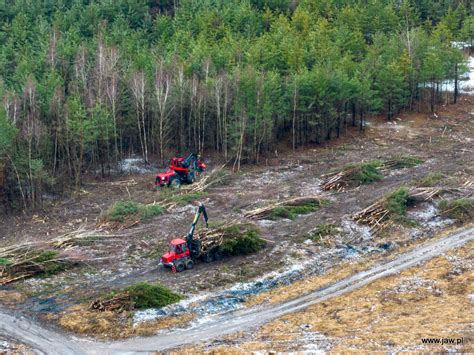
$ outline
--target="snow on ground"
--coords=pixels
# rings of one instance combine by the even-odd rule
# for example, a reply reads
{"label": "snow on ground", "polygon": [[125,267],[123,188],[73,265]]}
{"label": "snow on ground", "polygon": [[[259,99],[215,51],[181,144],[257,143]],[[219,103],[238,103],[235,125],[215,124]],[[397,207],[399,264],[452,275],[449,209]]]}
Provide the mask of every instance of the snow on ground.
{"label": "snow on ground", "polygon": [[[458,89],[460,94],[474,95],[474,57],[469,57],[467,61],[467,72],[461,76],[458,82]],[[454,92],[455,85],[454,84],[454,80],[446,80],[441,82],[440,89],[441,91]],[[424,86],[427,87],[431,87],[430,83],[425,83]],[[423,84],[420,85],[423,86]]]}
{"label": "snow on ground", "polygon": [[143,158],[137,157],[133,157],[135,158],[128,158],[124,159],[119,162],[118,169],[120,172],[127,173],[135,173],[144,174],[157,171],[157,168],[151,165],[144,162]]}

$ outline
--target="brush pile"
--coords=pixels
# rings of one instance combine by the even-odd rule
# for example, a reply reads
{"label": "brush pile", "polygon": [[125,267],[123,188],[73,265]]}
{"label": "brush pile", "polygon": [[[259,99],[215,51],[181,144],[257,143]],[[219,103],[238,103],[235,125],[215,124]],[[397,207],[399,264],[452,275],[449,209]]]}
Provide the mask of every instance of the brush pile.
{"label": "brush pile", "polygon": [[370,162],[349,166],[340,171],[326,176],[326,179],[322,181],[320,186],[324,190],[334,190],[341,192],[350,187],[369,183],[383,179],[383,175],[380,171],[379,168],[383,163],[379,161],[372,161]]}
{"label": "brush pile", "polygon": [[63,271],[86,260],[80,259],[72,253],[63,252],[79,246],[89,245],[97,243],[106,239],[109,241],[118,236],[110,235],[103,235],[96,231],[87,231],[82,229],[64,234],[48,241],[28,243],[6,247],[0,249],[0,285],[8,284],[20,280],[40,275],[47,276]]}
{"label": "brush pile", "polygon": [[194,193],[203,192],[211,186],[228,178],[228,173],[224,170],[225,164],[221,166],[216,168],[215,168],[199,180],[191,185],[186,186],[182,188],[186,193]]}
{"label": "brush pile", "polygon": [[89,309],[96,311],[102,312],[107,311],[117,312],[130,311],[134,309],[135,307],[130,295],[127,293],[123,293],[115,296],[111,298],[103,300],[99,299],[95,300],[90,304]]}
{"label": "brush pile", "polygon": [[43,250],[31,249],[22,246],[15,248],[10,248],[9,250],[0,252],[0,285],[4,285],[23,279],[35,276],[36,275],[49,275],[54,274],[67,268],[74,264],[74,261],[68,258],[61,257],[58,251],[54,250]]}
{"label": "brush pile", "polygon": [[413,188],[411,189],[401,188],[389,195],[379,200],[362,210],[356,213],[352,217],[353,220],[359,223],[371,226],[373,230],[377,231],[383,228],[385,222],[394,216],[403,216],[405,213],[407,208],[417,202],[429,201],[443,192],[444,190],[440,188],[428,187],[422,188]]}
{"label": "brush pile", "polygon": [[350,187],[369,183],[383,179],[383,171],[387,171],[393,169],[398,169],[416,166],[422,162],[419,158],[411,156],[401,156],[392,159],[383,161],[379,160],[374,160],[364,163],[356,164],[348,166],[341,171],[332,173],[327,175],[320,185],[323,190],[334,190],[341,192]]}
{"label": "brush pile", "polygon": [[248,211],[244,212],[244,217],[256,220],[285,218],[294,219],[297,215],[310,213],[315,211],[328,202],[319,196],[310,196],[308,197],[299,197],[288,199],[283,201],[275,202],[266,206]]}
{"label": "brush pile", "polygon": [[322,181],[320,186],[324,190],[335,190],[338,192],[342,192],[349,186],[352,179],[350,177],[354,175],[357,169],[353,167],[347,168],[342,171],[332,174],[327,176],[325,180]]}

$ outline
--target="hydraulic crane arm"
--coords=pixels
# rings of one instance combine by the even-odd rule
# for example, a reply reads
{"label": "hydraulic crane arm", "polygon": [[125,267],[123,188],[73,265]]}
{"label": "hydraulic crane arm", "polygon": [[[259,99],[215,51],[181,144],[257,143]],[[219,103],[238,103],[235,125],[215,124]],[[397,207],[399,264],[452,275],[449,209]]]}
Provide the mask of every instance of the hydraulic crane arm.
{"label": "hydraulic crane arm", "polygon": [[195,216],[190,229],[188,233],[186,238],[188,243],[192,242],[195,229],[201,215],[202,214],[204,218],[206,224],[206,228],[208,228],[208,218],[205,206],[201,203],[200,202],[197,210],[195,214]]}
{"label": "hydraulic crane arm", "polygon": [[183,166],[187,167],[191,167],[191,164],[194,169],[195,167],[196,163],[198,159],[198,155],[195,153],[191,153],[183,162]]}

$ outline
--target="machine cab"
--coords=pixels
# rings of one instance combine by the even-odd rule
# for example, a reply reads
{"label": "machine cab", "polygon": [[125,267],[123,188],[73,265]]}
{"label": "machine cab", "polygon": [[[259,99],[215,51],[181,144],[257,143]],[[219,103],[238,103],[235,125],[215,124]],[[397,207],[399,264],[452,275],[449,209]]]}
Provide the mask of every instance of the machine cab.
{"label": "machine cab", "polygon": [[162,256],[162,261],[164,264],[173,262],[176,259],[184,258],[186,257],[190,257],[190,254],[186,241],[180,238],[176,238],[178,239],[173,239],[170,243],[169,247],[169,251]]}
{"label": "machine cab", "polygon": [[187,172],[187,166],[185,166],[183,157],[177,157],[173,158],[172,158],[169,163],[169,168],[176,171],[181,172]]}

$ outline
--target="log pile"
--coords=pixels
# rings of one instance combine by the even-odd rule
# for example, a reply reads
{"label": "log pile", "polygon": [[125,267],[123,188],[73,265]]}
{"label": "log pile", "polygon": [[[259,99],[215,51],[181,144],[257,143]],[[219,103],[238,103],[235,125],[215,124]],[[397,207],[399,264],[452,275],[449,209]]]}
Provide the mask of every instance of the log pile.
{"label": "log pile", "polygon": [[206,252],[204,251],[210,250],[216,247],[221,245],[223,241],[225,233],[224,228],[220,228],[212,229],[207,228],[199,230],[194,236],[194,239],[201,241],[201,251]]}
{"label": "log pile", "polygon": [[[390,217],[391,212],[387,205],[387,198],[383,198],[378,200],[374,203],[360,211],[352,215],[353,220],[359,223],[371,226],[373,231],[377,231],[383,228],[385,223]],[[408,191],[408,198],[413,202],[420,202],[429,201],[440,194],[445,191],[443,188],[424,187],[422,188],[413,188]]]}
{"label": "log pile", "polygon": [[132,299],[128,293],[122,293],[115,296],[111,298],[103,300],[99,299],[95,300],[90,304],[89,309],[92,310],[101,312],[110,311],[117,312],[130,311],[134,309],[134,305]]}
{"label": "log pile", "polygon": [[[358,164],[360,165],[349,166],[338,172],[331,173],[326,175],[325,178],[320,185],[323,190],[335,190],[339,192],[343,191],[353,183],[352,178],[358,174],[359,174],[364,164]],[[418,158],[404,157],[399,158],[391,159],[383,161],[373,161],[365,163],[367,164],[372,164],[379,171],[387,171],[393,169],[398,169],[414,165]]]}
{"label": "log pile", "polygon": [[298,197],[272,203],[263,207],[258,208],[248,211],[244,212],[244,217],[255,220],[266,219],[271,218],[274,210],[278,208],[288,208],[307,205],[316,204],[320,205],[326,201],[319,196],[308,196],[306,197]]}
{"label": "log pile", "polygon": [[321,182],[320,187],[324,190],[336,190],[337,192],[341,192],[345,190],[349,186],[350,182],[350,177],[357,173],[358,169],[355,167],[351,167],[343,170],[326,176],[326,179]]}
{"label": "log pile", "polygon": [[366,224],[370,226],[374,229],[379,229],[382,227],[382,223],[387,220],[390,212],[386,207],[386,199],[381,199],[362,210],[356,213],[352,217],[352,219],[361,224]]}

